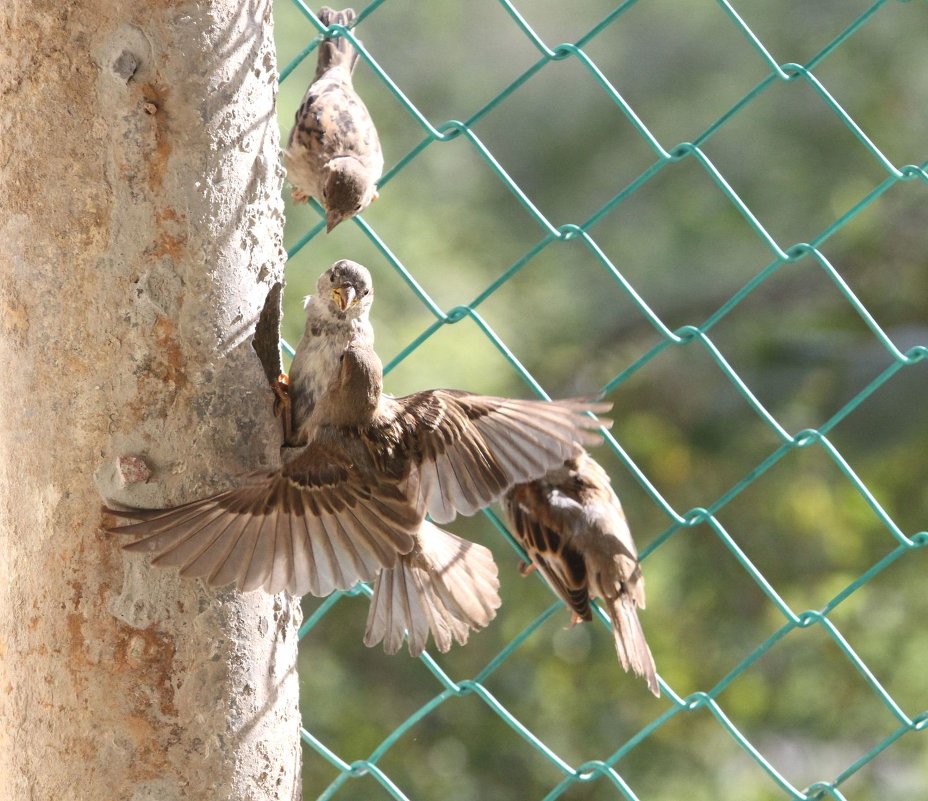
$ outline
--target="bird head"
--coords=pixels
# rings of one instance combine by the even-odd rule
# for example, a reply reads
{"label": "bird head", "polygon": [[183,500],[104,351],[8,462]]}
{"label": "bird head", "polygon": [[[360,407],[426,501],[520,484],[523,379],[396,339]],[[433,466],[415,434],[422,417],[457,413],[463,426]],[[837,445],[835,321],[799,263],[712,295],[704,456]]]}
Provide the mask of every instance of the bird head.
{"label": "bird head", "polygon": [[341,319],[363,319],[368,315],[373,301],[373,291],[371,275],[365,267],[351,260],[343,259],[336,262],[319,277],[316,287],[316,296],[322,301],[325,308],[334,316]]}
{"label": "bird head", "polygon": [[331,232],[336,225],[360,212],[370,204],[376,195],[376,188],[369,171],[355,158],[346,156],[333,159],[326,168],[326,174],[322,190],[323,202],[326,212],[327,232]]}

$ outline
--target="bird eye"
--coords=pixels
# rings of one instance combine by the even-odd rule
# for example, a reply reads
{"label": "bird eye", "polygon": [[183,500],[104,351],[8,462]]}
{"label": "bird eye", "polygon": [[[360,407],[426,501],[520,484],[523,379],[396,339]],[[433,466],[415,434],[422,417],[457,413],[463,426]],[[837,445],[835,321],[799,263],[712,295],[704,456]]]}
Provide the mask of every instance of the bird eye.
{"label": "bird eye", "polygon": [[370,292],[370,291],[369,287],[367,290],[366,288],[362,294],[362,298],[363,297],[367,296]]}
{"label": "bird eye", "polygon": [[330,273],[330,283],[334,283],[335,281],[335,277],[334,273]]}

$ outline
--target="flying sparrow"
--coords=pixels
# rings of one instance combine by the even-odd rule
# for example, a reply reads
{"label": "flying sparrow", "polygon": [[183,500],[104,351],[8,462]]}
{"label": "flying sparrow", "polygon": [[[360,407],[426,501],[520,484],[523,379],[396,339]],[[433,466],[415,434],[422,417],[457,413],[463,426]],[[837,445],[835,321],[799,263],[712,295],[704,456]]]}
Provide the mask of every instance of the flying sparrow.
{"label": "flying sparrow", "polygon": [[[335,38],[325,37],[319,46],[316,74],[298,109],[283,157],[296,202],[306,201],[310,197],[316,197],[325,208],[327,231],[366,208],[377,197],[376,184],[382,174],[384,162],[378,135],[368,110],[353,88],[351,74],[359,55],[345,36]],[[319,10],[319,20],[327,27],[335,24],[350,28],[356,18],[354,10],[335,11],[326,7]]]}
{"label": "flying sparrow", "polygon": [[[388,654],[397,653],[408,631],[409,654],[417,657],[424,650],[430,630],[440,653],[449,651],[453,640],[464,645],[471,630],[483,629],[493,618],[501,602],[498,593],[498,569],[489,550],[440,529],[424,520],[416,536],[416,545],[410,553],[399,556],[397,567],[381,569],[377,575],[364,641],[370,647],[382,641]],[[292,362],[286,387],[280,396],[285,405],[283,412],[287,445],[306,444],[308,423],[318,398],[325,391],[339,369],[339,355],[354,341],[373,346],[374,333],[368,317],[374,296],[371,275],[361,264],[341,259],[324,272],[317,281],[315,294],[305,299],[306,325]]]}
{"label": "flying sparrow", "polygon": [[[470,631],[487,626],[499,605],[497,568],[490,552],[485,547],[469,542],[424,522],[418,533],[416,548],[400,557],[396,568],[383,568],[377,575],[364,643],[374,645],[382,640],[388,653],[396,653],[407,630],[409,651],[414,656],[421,654],[431,629],[439,651],[448,651],[453,639],[463,645]],[[351,342],[372,346],[375,338],[369,315],[373,300],[372,276],[361,264],[341,259],[324,272],[317,281],[315,294],[305,299],[306,325],[291,366],[288,383],[279,396],[291,410],[284,408],[285,440],[292,445],[306,444],[315,401],[325,390],[339,369],[339,356]]]}
{"label": "flying sparrow", "polygon": [[654,661],[638,619],[637,610],[645,607],[644,583],[635,546],[619,500],[612,488],[607,473],[581,448],[578,453],[540,479],[517,485],[507,492],[503,501],[515,536],[530,558],[531,565],[520,565],[524,575],[537,568],[552,589],[571,609],[573,623],[592,620],[591,598],[601,598],[611,621],[618,658],[624,670],[631,670],[646,679],[649,688],[656,697],[660,694]]}

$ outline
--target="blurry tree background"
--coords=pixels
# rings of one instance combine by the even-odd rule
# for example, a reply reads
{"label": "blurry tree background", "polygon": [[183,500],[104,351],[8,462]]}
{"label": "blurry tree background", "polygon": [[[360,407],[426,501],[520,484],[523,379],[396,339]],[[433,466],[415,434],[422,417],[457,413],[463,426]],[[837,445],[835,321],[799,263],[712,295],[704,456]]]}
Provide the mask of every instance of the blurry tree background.
{"label": "blurry tree background", "polygon": [[[673,521],[636,475],[633,464],[678,514],[713,504],[783,444],[698,341],[668,347],[633,371],[624,372],[664,339],[627,292],[581,240],[549,243],[477,308],[482,317],[552,397],[591,393],[609,384],[617,440],[628,459],[605,446],[595,454],[612,475],[644,559],[648,606],[641,618],[662,677],[679,697],[710,689],[787,620],[708,524],[672,528]],[[760,402],[790,434],[823,424],[894,361],[817,260],[808,256],[780,266],[711,328],[710,339]],[[665,165],[587,229],[605,255],[669,329],[702,324],[776,257],[696,158]],[[773,81],[701,144],[703,151],[781,249],[816,239],[885,180],[889,173],[806,80]],[[498,177],[465,135],[430,144],[387,182],[363,219],[443,311],[469,303],[548,234]],[[549,63],[473,126],[474,132],[552,225],[581,224],[656,163],[657,155],[581,62],[571,57]],[[721,2],[635,1],[582,48],[666,149],[695,140],[772,71]],[[899,544],[823,447],[795,449],[720,509],[716,519],[795,613],[820,608]],[[733,725],[797,788],[831,780],[900,726],[826,630],[816,625],[790,632],[716,696]],[[568,613],[560,608],[486,682],[487,690],[570,765],[607,757],[673,705],[619,670],[608,630],[598,623],[570,628]],[[432,124],[465,120],[538,60],[539,51],[498,0],[432,3],[389,0],[379,3],[355,30],[373,58]],[[368,601],[362,596],[341,598],[300,645],[303,725],[344,760],[364,759],[394,728],[443,689],[421,662],[361,645]],[[924,164],[928,98],[928,3],[876,2],[874,13],[815,65],[813,73],[895,167]],[[377,764],[410,799],[521,801],[544,797],[564,776],[474,695],[445,702],[415,725]],[[900,351],[928,343],[928,187],[923,177],[895,183],[823,240],[820,249]],[[831,441],[906,536],[928,528],[924,465],[928,442],[928,373],[923,362],[903,368],[828,433]],[[914,548],[847,597],[828,617],[906,714],[914,718],[928,708],[926,559]],[[702,707],[673,716],[620,760],[615,767],[641,800],[764,801],[789,797]],[[358,223],[311,237],[288,263],[283,337],[295,345],[303,326],[301,302],[321,272],[336,258],[355,258],[374,273],[377,348],[386,365],[436,319]],[[440,385],[528,398],[533,390],[468,316],[440,328],[387,374],[387,390],[397,394]],[[542,581],[518,576],[517,556],[485,515],[449,527],[494,549],[500,567],[504,605],[490,628],[436,660],[455,681],[472,677],[554,600]],[[856,0],[732,4],[777,63],[806,64],[872,5]],[[847,799],[917,798],[928,794],[928,742],[908,733],[840,786]],[[378,126],[389,170],[427,134],[362,58],[354,79]],[[547,46],[576,41],[617,7],[615,2],[535,0],[518,8]],[[317,34],[293,0],[276,0],[278,63],[286,66]],[[316,65],[312,52],[281,85],[277,110],[284,138]],[[338,775],[333,766],[304,747],[304,794],[313,799]],[[289,202],[286,235],[290,247],[322,219],[314,209]],[[564,799],[620,799],[620,790],[603,778],[571,786]],[[368,776],[349,781],[335,799],[389,798]],[[308,616],[320,603],[306,598]]]}

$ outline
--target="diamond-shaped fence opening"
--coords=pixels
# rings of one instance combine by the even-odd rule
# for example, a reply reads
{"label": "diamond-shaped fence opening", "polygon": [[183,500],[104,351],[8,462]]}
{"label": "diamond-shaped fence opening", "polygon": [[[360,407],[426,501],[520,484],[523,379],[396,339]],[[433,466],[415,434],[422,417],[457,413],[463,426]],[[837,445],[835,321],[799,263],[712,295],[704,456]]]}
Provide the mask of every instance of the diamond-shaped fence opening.
{"label": "diamond-shaped fence opening", "polygon": [[[448,384],[494,394],[561,396],[602,391],[615,405],[616,424],[597,456],[613,477],[641,551],[650,603],[641,617],[663,682],[661,700],[619,670],[604,619],[576,630],[542,583],[517,575],[518,550],[495,512],[455,522],[455,531],[494,547],[500,567],[503,605],[493,625],[447,655],[388,656],[360,645],[369,587],[306,603],[301,649],[305,795],[327,799],[790,799],[916,797],[928,788],[921,731],[928,719],[922,664],[928,637],[918,624],[927,609],[917,551],[927,542],[924,455],[928,448],[928,290],[925,267],[928,185],[924,147],[928,4],[912,1],[787,3],[766,7],[737,2],[514,3],[507,0],[437,4],[372,0],[346,33],[362,53],[354,81],[378,125],[387,163],[377,204],[326,236],[319,206],[287,206],[288,285],[283,332],[293,342],[302,328],[301,297],[335,258],[350,257],[371,268],[378,293],[372,316],[392,393]],[[275,10],[281,77],[279,111],[284,136],[314,68],[314,51],[325,29],[303,0],[277,0]]]}

